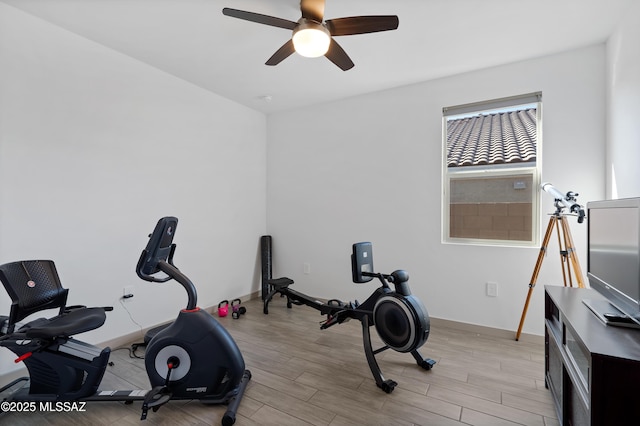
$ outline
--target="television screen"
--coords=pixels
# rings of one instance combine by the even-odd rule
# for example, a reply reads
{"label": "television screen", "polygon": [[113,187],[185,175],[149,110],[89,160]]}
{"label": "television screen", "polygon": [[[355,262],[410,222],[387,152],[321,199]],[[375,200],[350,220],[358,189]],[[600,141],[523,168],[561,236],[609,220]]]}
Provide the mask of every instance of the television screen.
{"label": "television screen", "polygon": [[601,305],[597,307],[590,306],[599,317],[604,317],[607,323],[618,322],[623,325],[631,320],[640,324],[640,198],[632,198],[591,202],[587,204],[588,242],[588,264],[587,273],[590,286],[602,294],[613,307],[609,307]]}

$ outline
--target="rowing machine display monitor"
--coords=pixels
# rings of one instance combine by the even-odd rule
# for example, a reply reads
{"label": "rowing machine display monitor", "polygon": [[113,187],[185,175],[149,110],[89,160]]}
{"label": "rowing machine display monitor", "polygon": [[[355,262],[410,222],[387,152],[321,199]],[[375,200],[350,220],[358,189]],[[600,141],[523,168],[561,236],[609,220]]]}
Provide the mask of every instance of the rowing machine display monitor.
{"label": "rowing machine display monitor", "polygon": [[364,275],[366,274],[374,274],[372,251],[372,244],[369,242],[362,242],[353,244],[352,261],[352,278],[354,283],[365,283],[371,281],[374,277],[371,275]]}
{"label": "rowing machine display monitor", "polygon": [[176,228],[177,228],[178,219],[174,217],[163,217],[158,222],[153,232],[150,237],[146,247],[143,253],[144,259],[138,271],[144,275],[149,276],[156,274],[160,271],[158,264],[161,261],[167,261],[172,264],[173,253],[174,247],[172,243]]}

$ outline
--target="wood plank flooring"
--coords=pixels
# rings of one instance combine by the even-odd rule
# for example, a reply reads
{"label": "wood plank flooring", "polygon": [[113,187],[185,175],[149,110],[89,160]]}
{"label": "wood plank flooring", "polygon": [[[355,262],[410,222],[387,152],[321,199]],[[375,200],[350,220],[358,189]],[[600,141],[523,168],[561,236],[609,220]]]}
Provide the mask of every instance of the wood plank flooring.
{"label": "wood plank flooring", "polygon": [[[411,355],[388,350],[379,354],[377,359],[384,376],[398,382],[398,386],[390,395],[377,388],[369,370],[362,347],[361,324],[355,320],[323,330],[318,329],[322,318],[318,311],[302,305],[287,309],[284,299],[276,297],[270,304],[269,315],[263,315],[261,301],[256,299],[243,303],[248,312],[237,320],[227,317],[219,319],[235,339],[253,376],[239,409],[236,425],[306,425],[329,426],[374,425],[428,425],[457,426],[461,425],[496,426],[517,425],[550,426],[558,424],[550,393],[544,386],[544,346],[542,342],[520,341],[432,324],[429,339],[420,350],[423,355],[438,361],[433,370],[427,371],[417,366]],[[59,413],[54,412],[12,413],[0,415],[0,423],[14,425],[127,425],[138,424],[159,425],[220,425],[225,406],[207,406],[195,401],[171,401],[155,413],[151,412],[145,422],[140,421],[140,402],[127,406],[121,403],[88,403],[85,412]],[[101,389],[148,389],[148,383],[143,360],[130,358],[127,351],[119,350],[112,353],[113,366],[108,367]],[[381,345],[373,329],[374,348]]]}

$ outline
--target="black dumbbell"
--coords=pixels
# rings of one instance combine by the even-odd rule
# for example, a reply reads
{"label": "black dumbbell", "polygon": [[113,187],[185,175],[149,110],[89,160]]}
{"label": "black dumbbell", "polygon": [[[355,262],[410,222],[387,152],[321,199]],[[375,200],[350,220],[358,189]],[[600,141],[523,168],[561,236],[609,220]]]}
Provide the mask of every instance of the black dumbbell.
{"label": "black dumbbell", "polygon": [[237,319],[239,319],[241,314],[242,315],[246,313],[246,308],[241,306],[240,307],[241,301],[240,299],[235,299],[231,302],[232,314],[232,318]]}

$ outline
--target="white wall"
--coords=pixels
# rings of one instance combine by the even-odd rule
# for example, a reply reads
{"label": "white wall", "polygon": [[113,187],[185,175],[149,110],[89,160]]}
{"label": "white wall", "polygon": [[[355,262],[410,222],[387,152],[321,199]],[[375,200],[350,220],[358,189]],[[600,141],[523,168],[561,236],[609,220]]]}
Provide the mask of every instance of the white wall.
{"label": "white wall", "polygon": [[[169,320],[187,303],[186,294],[175,281],[163,285],[144,282],[136,276],[135,265],[157,220],[164,215],[178,216],[176,263],[198,286],[200,306],[213,306],[223,299],[245,295],[259,289],[257,262],[259,238],[266,231],[266,120],[265,116],[102,46],[0,3],[0,202],[0,263],[32,258],[54,259],[65,287],[70,288],[70,303],[116,307],[103,327],[82,337],[94,344],[139,330],[119,301],[125,286],[135,286],[135,297],[125,304],[134,320],[144,327]],[[12,355],[2,349],[1,374]],[[8,312],[9,298],[1,291],[0,304]]]}
{"label": "white wall", "polygon": [[634,2],[627,14],[615,33],[611,36],[607,44],[607,81],[608,99],[607,164],[607,198],[617,198],[636,197],[640,196],[640,124],[640,57],[640,3]]}
{"label": "white wall", "polygon": [[[268,116],[268,186],[267,227],[274,240],[274,273],[295,278],[298,290],[320,297],[364,300],[375,287],[373,283],[357,286],[351,283],[349,258],[352,242],[373,241],[376,270],[383,272],[404,268],[410,273],[412,290],[425,304],[431,316],[504,329],[517,329],[539,248],[485,247],[441,244],[441,223],[442,107],[538,91],[543,92],[543,120],[542,179],[550,182],[563,191],[579,191],[581,203],[604,197],[605,77],[605,46],[599,45],[561,54],[479,71]],[[543,284],[562,284],[558,250],[554,238],[535,290],[523,332],[543,335]],[[571,227],[579,257],[586,268],[586,227],[572,220]],[[498,298],[485,297],[485,284],[488,280],[499,283]],[[553,199],[542,193],[542,212],[554,211]],[[302,274],[305,261],[311,265],[311,275]],[[541,226],[545,228],[548,220],[544,214]]]}

